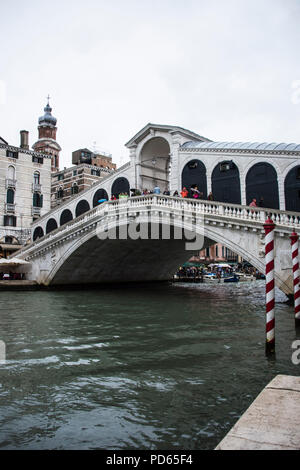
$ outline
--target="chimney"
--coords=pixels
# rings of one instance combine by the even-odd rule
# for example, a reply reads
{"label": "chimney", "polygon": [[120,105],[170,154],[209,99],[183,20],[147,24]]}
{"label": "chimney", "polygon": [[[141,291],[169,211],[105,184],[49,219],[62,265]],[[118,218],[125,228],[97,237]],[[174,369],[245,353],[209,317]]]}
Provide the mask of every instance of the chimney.
{"label": "chimney", "polygon": [[29,150],[29,137],[28,139],[29,132],[25,130],[21,130],[20,133],[20,148],[26,149]]}

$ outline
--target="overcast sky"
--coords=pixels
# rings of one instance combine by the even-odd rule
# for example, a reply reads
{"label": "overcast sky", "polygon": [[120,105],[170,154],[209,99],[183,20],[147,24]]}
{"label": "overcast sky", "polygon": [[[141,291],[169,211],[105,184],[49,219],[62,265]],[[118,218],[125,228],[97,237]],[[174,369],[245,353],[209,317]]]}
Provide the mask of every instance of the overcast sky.
{"label": "overcast sky", "polygon": [[93,148],[94,142],[98,148],[111,152],[116,163],[120,165],[128,161],[128,151],[123,145],[148,122],[181,126],[217,141],[300,142],[300,0],[89,0],[13,1],[0,0],[1,12],[0,45],[0,135],[12,145],[19,145],[19,131],[24,128],[30,132],[30,147],[37,139],[37,119],[42,115],[48,93],[53,114],[57,119],[57,140],[62,147],[60,167],[71,166],[71,151],[84,147]]}

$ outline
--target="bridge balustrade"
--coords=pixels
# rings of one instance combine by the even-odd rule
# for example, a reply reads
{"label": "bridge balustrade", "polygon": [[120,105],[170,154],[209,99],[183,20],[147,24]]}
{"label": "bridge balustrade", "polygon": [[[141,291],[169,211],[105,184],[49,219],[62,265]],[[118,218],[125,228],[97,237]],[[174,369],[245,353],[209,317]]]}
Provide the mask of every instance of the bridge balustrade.
{"label": "bridge balustrade", "polygon": [[186,211],[187,213],[200,214],[209,217],[215,217],[223,219],[228,222],[232,221],[251,222],[255,222],[261,227],[269,215],[276,225],[286,227],[300,229],[300,214],[296,213],[264,208],[244,206],[213,201],[185,199],[162,195],[153,195],[137,196],[126,199],[111,201],[106,202],[73,219],[37,240],[31,244],[21,249],[17,254],[19,255],[42,243],[48,243],[50,239],[58,238],[69,231],[77,228],[83,226],[92,219],[96,219],[105,214],[112,215],[123,211],[143,209],[144,211],[155,207],[166,208],[171,211]]}

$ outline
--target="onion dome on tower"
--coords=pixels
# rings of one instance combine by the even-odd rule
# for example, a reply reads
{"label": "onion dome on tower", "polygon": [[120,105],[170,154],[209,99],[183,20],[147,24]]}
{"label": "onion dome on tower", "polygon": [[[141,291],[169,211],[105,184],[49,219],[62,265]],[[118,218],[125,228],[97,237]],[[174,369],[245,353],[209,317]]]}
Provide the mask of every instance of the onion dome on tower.
{"label": "onion dome on tower", "polygon": [[56,126],[57,120],[52,114],[52,109],[50,106],[49,101],[50,97],[48,95],[47,99],[47,103],[44,109],[44,115],[38,119],[38,126],[39,138],[37,142],[32,146],[34,150],[40,152],[52,155],[52,163],[51,168],[53,172],[59,171],[59,154],[61,150],[60,145],[56,141],[56,136],[57,128]]}
{"label": "onion dome on tower", "polygon": [[46,107],[44,108],[45,114],[39,118],[38,122],[40,126],[46,126],[51,125],[55,127],[57,122],[57,119],[51,114],[52,110],[49,103],[49,98],[48,96],[48,101]]}

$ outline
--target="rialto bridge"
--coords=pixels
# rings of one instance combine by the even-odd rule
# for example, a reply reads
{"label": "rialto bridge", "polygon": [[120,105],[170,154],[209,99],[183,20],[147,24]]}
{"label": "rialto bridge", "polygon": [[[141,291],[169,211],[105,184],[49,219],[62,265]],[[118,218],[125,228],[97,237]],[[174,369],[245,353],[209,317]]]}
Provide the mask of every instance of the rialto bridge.
{"label": "rialto bridge", "polygon": [[275,234],[275,277],[277,286],[288,295],[292,294],[293,283],[291,250],[289,237],[292,231],[300,228],[300,214],[208,201],[200,201],[160,195],[147,195],[103,203],[52,231],[21,250],[17,256],[30,262],[32,267],[30,277],[45,285],[56,285],[169,280],[179,264],[187,260],[193,253],[214,243],[219,242],[249,261],[263,273],[265,262],[263,225],[268,215],[271,216],[276,225]]}
{"label": "rialto bridge", "polygon": [[[289,235],[293,229],[299,227],[300,207],[300,145],[294,144],[225,143],[215,142],[185,129],[174,126],[148,124],[125,145],[130,151],[130,161],[115,172],[86,190],[74,196],[33,223],[32,228],[32,243],[21,251],[18,255],[32,263],[31,277],[45,284],[66,284],[169,279],[180,263],[187,260],[194,252],[218,241],[248,261],[264,272],[263,223],[268,213],[272,213],[276,227],[276,277],[277,285],[287,294],[292,294],[292,283]],[[168,240],[159,236],[155,239],[98,237],[101,231],[108,233],[118,228],[132,225],[132,219],[145,224],[149,217],[154,217],[161,230],[168,226],[186,231],[185,236],[178,238],[171,234]],[[124,192],[129,194],[131,189],[151,189],[158,185],[162,192],[168,189],[171,195],[185,186],[189,188],[194,185],[203,193],[203,200],[198,201],[159,196],[136,197],[99,204],[99,201]],[[193,233],[203,234],[203,245],[188,252],[186,248],[187,238],[191,237]],[[250,210],[247,206],[254,197],[262,207]],[[206,201],[207,196],[212,190],[214,202]],[[177,213],[184,210],[184,216]]]}

